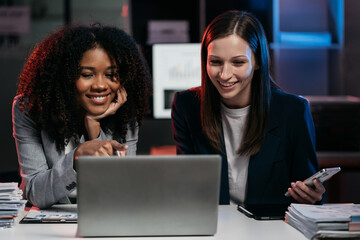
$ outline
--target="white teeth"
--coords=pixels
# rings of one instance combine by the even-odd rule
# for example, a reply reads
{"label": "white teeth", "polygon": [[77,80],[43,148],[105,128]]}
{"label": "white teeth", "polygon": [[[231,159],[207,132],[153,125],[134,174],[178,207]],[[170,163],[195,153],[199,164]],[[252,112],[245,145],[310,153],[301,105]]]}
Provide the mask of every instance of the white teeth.
{"label": "white teeth", "polygon": [[238,82],[227,83],[219,81],[219,84],[225,87],[228,87],[233,85]]}
{"label": "white teeth", "polygon": [[101,96],[103,97],[90,97],[95,100],[100,101],[106,98],[104,97],[106,96]]}

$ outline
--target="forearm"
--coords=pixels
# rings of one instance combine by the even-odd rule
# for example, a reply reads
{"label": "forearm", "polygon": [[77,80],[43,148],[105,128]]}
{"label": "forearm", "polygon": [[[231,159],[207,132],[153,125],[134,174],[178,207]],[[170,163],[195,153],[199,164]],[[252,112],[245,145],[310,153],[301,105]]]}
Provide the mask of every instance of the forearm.
{"label": "forearm", "polygon": [[59,151],[56,147],[55,141],[46,132],[39,130],[35,122],[31,120],[27,113],[23,113],[19,107],[14,101],[13,110],[13,135],[15,140],[17,151],[21,177],[22,177],[21,189],[22,189],[26,198],[35,205],[41,207],[46,207],[66,198],[66,197],[71,190],[67,190],[66,187],[73,182],[76,182],[76,174],[72,167],[73,159],[73,151],[65,156],[64,151]]}
{"label": "forearm", "polygon": [[98,138],[100,134],[100,122],[88,116],[86,116],[84,122],[85,120],[85,126],[88,136],[89,140],[93,140]]}
{"label": "forearm", "polygon": [[26,175],[27,170],[24,171],[24,178],[23,176],[25,187],[24,185],[25,190],[26,198],[34,205],[40,208],[45,208],[49,207],[54,204],[61,202],[62,203],[70,203],[68,197],[68,196],[73,190],[76,185],[76,173],[72,166],[72,154],[67,155],[69,156],[65,156],[56,163],[52,168],[44,170],[39,171],[32,175]]}
{"label": "forearm", "polygon": [[[58,153],[55,146],[42,145],[42,141],[46,143],[46,138],[41,141],[24,141],[20,138],[15,138],[17,149],[21,176],[22,178],[21,189],[23,190],[25,198],[29,200],[34,205],[41,208],[48,207],[60,201],[66,204],[67,196],[73,190],[67,187],[73,183],[76,183],[76,173],[73,167],[73,151],[65,155],[64,152]],[[43,148],[47,148],[47,153],[44,152]]]}

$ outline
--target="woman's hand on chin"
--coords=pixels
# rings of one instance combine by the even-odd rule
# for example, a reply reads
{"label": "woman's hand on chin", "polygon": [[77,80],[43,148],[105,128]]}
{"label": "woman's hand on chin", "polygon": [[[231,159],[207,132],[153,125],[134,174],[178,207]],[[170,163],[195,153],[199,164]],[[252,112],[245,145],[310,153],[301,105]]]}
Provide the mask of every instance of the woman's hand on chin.
{"label": "woman's hand on chin", "polygon": [[115,97],[113,102],[109,105],[109,108],[103,113],[99,115],[92,115],[88,113],[86,114],[86,118],[94,120],[98,120],[97,121],[108,116],[113,115],[114,115],[121,106],[124,105],[127,100],[127,93],[124,87],[120,87],[117,92],[117,96]]}
{"label": "woman's hand on chin", "polygon": [[86,113],[85,118],[85,127],[87,131],[89,139],[91,140],[95,139],[99,136],[100,132],[100,124],[99,120],[111,115],[114,115],[117,111],[127,100],[127,95],[126,91],[124,87],[120,87],[117,92],[117,97],[115,97],[114,101],[110,104],[107,110],[103,113],[99,115],[92,115],[88,113]]}

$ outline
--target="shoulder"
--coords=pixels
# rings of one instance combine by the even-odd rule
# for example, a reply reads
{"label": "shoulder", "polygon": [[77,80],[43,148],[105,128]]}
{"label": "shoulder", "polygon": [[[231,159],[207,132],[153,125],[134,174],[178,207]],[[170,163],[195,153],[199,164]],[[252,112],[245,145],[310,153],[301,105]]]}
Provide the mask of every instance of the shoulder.
{"label": "shoulder", "polygon": [[37,128],[37,124],[33,121],[29,114],[26,103],[27,103],[27,99],[26,98],[22,99],[20,98],[23,96],[19,95],[14,98],[12,108],[12,113],[13,125],[14,127],[25,126],[25,124],[28,128],[30,126],[34,128]]}
{"label": "shoulder", "polygon": [[183,118],[189,118],[196,119],[200,117],[200,106],[201,104],[200,87],[196,87],[198,88],[187,89],[189,90],[182,91],[175,93],[172,105],[171,111],[171,115],[172,119],[177,119],[178,117]]}
{"label": "shoulder", "polygon": [[21,99],[22,95],[16,95],[13,100],[13,105],[19,105],[20,97]]}
{"label": "shoulder", "polygon": [[288,93],[285,92],[279,89],[272,89],[271,92],[271,108],[284,109],[282,110],[286,109],[289,111],[293,111],[291,110],[297,111],[301,109],[307,108],[309,104],[307,100],[301,96]]}
{"label": "shoulder", "polygon": [[175,93],[173,102],[173,106],[179,106],[179,105],[188,107],[200,105],[201,97],[201,88],[199,87],[195,87],[197,88],[193,88]]}
{"label": "shoulder", "polygon": [[201,88],[199,87],[194,87],[196,88],[191,88],[187,90],[176,92],[175,97],[176,95],[176,99],[184,100],[200,100],[201,96]]}
{"label": "shoulder", "polygon": [[[26,108],[26,104],[27,100],[25,99],[20,100],[22,97],[22,95],[18,95],[16,96],[15,96],[13,101],[12,108],[13,112],[27,112]],[[21,106],[20,108],[20,103],[22,100],[22,104],[24,107],[24,111],[23,111]]]}

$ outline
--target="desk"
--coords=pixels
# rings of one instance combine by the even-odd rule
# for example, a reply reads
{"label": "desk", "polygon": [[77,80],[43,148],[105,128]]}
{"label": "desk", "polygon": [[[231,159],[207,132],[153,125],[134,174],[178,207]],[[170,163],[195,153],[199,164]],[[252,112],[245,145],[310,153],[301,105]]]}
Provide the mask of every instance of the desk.
{"label": "desk", "polygon": [[[277,220],[263,221],[259,221],[249,218],[237,211],[236,206],[232,205],[225,206],[219,206],[219,213],[217,233],[213,236],[204,236],[194,237],[190,236],[182,237],[136,237],[128,238],[122,237],[118,239],[127,240],[127,239],[136,240],[163,240],[167,239],[176,240],[231,240],[229,239],[254,240],[262,239],[271,240],[287,240],[291,239],[298,240],[306,240],[306,238],[298,231],[283,221]],[[29,239],[30,240],[72,239],[76,239],[77,225],[75,224],[19,224],[17,222],[13,228],[5,229],[0,229],[0,239],[25,240]],[[108,240],[113,238],[94,238]],[[24,212],[19,218],[23,216]]]}

